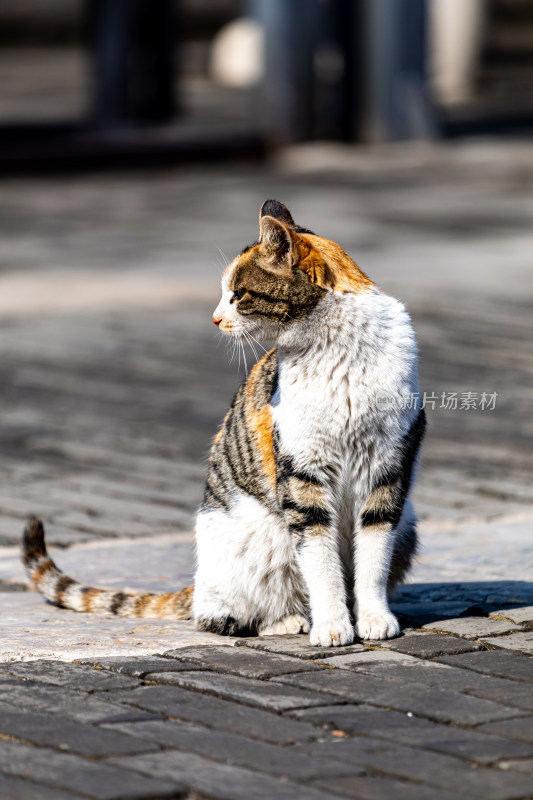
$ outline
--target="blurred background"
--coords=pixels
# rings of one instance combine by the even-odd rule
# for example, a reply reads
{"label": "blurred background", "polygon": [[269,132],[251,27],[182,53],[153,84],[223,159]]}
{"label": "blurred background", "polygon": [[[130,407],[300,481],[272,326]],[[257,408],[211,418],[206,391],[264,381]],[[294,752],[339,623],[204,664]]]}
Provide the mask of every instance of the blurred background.
{"label": "blurred background", "polygon": [[319,140],[370,142],[404,139],[438,139],[468,135],[532,130],[533,6],[529,0],[331,0],[87,0],[4,0],[0,7],[0,167],[26,169],[52,161],[72,164],[82,158],[117,163],[229,155],[259,155],[263,149],[298,141]]}
{"label": "blurred background", "polygon": [[[256,236],[259,205],[270,196],[286,202],[298,223],[342,244],[374,281],[408,305],[420,342],[422,389],[435,399],[427,407],[430,424],[418,491],[418,507],[429,548],[424,577],[444,574],[435,554],[444,532],[452,538],[468,573],[479,566],[498,576],[498,554],[505,549],[515,577],[531,578],[531,562],[523,558],[533,519],[533,415],[532,261],[533,243],[533,3],[529,0],[95,0],[2,0],[0,16],[0,544],[18,542],[22,518],[33,509],[45,517],[52,542],[63,547],[92,538],[192,530],[194,510],[200,500],[208,445],[245,370],[244,360],[227,354],[211,321],[222,266]],[[442,393],[475,393],[477,405],[453,410],[441,406]],[[498,394],[494,409],[479,407],[482,393]],[[458,575],[459,564],[450,560],[450,576]]]}

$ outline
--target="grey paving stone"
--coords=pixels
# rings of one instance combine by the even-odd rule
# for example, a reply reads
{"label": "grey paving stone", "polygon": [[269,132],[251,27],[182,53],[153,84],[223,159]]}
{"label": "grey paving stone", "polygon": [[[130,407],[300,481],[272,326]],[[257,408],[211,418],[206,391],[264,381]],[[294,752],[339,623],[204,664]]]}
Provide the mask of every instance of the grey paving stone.
{"label": "grey paving stone", "polygon": [[386,707],[438,721],[456,723],[462,725],[475,725],[483,722],[520,716],[522,712],[518,709],[507,707],[489,700],[474,697],[443,689],[431,689],[411,683],[406,683],[393,677],[386,679],[359,673],[352,674],[346,670],[333,670],[324,672],[285,676],[280,676],[277,680],[283,683],[336,694],[346,702],[367,703],[381,707]]}
{"label": "grey paving stone", "polygon": [[[174,685],[199,691],[212,693],[223,698],[259,707],[280,711],[292,708],[330,704],[341,701],[334,695],[326,693],[325,687],[321,692],[302,689],[295,686],[291,688],[253,679],[244,679],[236,676],[197,671],[197,672],[155,673],[150,675],[150,680]],[[314,674],[322,674],[322,669],[316,673],[302,673],[303,675]]]}
{"label": "grey paving stone", "polygon": [[12,742],[3,742],[0,748],[0,771],[6,774],[26,778],[37,783],[68,790],[99,800],[122,800],[126,797],[130,800],[150,800],[155,797],[172,797],[184,785],[176,778],[165,780],[142,776],[137,773],[100,763],[89,761],[77,756],[61,753],[45,748],[38,748]]}
{"label": "grey paving stone", "polygon": [[61,716],[14,709],[6,704],[0,704],[0,734],[30,742],[38,745],[57,748],[64,751],[92,757],[150,752],[159,748],[151,742],[143,742],[133,737],[101,729],[91,725],[71,721]]}
{"label": "grey paving stone", "polygon": [[148,656],[130,657],[116,656],[111,657],[87,659],[79,662],[90,666],[125,675],[129,675],[138,678],[142,678],[151,673],[156,672],[168,672],[201,669],[202,667],[190,661],[178,661],[174,659],[157,656]]}
{"label": "grey paving stone", "polygon": [[339,668],[360,671],[367,671],[374,672],[376,666],[378,665],[389,671],[394,669],[396,665],[403,665],[411,663],[419,664],[419,660],[416,657],[390,650],[381,649],[373,650],[365,648],[364,652],[358,652],[345,655],[341,654],[328,657],[321,660],[322,664]]}
{"label": "grey paving stone", "polygon": [[125,676],[113,675],[81,665],[55,661],[40,660],[29,662],[13,662],[0,664],[0,672],[21,678],[28,679],[41,683],[46,683],[89,692],[131,688],[138,685],[138,681]]}
{"label": "grey paving stone", "polygon": [[525,716],[504,721],[496,722],[480,725],[477,730],[491,734],[497,735],[530,743],[533,743],[533,716]]}
{"label": "grey paving stone", "polygon": [[57,788],[51,788],[44,786],[40,786],[33,782],[16,778],[0,775],[0,796],[5,800],[72,800],[81,796],[77,794],[68,793]]}
{"label": "grey paving stone", "polygon": [[453,634],[466,639],[475,640],[489,636],[497,636],[520,630],[516,625],[502,620],[495,620],[490,618],[476,617],[466,617],[462,618],[457,618],[436,620],[423,625],[424,629]]}
{"label": "grey paving stone", "polygon": [[403,713],[363,705],[357,706],[346,705],[323,708],[307,709],[290,712],[291,716],[326,726],[331,730],[343,731],[356,736],[370,736],[384,739],[400,744],[406,744],[450,755],[483,764],[492,764],[502,758],[519,758],[533,755],[531,751],[533,744],[516,741],[474,730],[466,730],[450,725],[444,725]]}
{"label": "grey paving stone", "polygon": [[314,780],[312,784],[353,799],[364,800],[383,800],[387,799],[394,800],[457,800],[457,794],[438,789],[432,786],[417,784],[410,781],[402,781],[389,778],[368,776],[364,777],[350,776],[323,780]]}
{"label": "grey paving stone", "polygon": [[288,719],[265,711],[196,692],[191,692],[175,686],[145,686],[132,692],[116,693],[114,699],[174,719],[198,722],[214,729],[233,732],[256,739],[277,744],[305,741],[315,738],[319,733],[311,724]]}
{"label": "grey paving stone", "polygon": [[490,616],[496,618],[503,617],[508,619],[517,624],[524,625],[533,625],[533,605],[528,606],[495,610],[491,612]]}
{"label": "grey paving stone", "polygon": [[497,702],[503,705],[528,711],[533,711],[533,694],[529,686],[497,677],[460,669],[439,663],[412,658],[408,662],[396,663],[392,670],[389,663],[377,660],[365,666],[364,663],[356,666],[357,670],[378,678],[382,678],[400,685],[404,682],[414,684],[420,687],[426,687],[430,690],[435,689],[449,690]]}
{"label": "grey paving stone", "polygon": [[151,714],[131,708],[113,700],[110,695],[103,693],[97,696],[93,696],[60,687],[29,681],[15,680],[0,682],[0,701],[15,708],[22,708],[36,712],[49,713],[84,723],[97,724],[102,722],[129,721],[152,718]]}
{"label": "grey paving stone", "polygon": [[425,751],[423,757],[416,748],[391,744],[387,745],[381,740],[356,738],[358,739],[339,739],[334,742],[318,742],[297,747],[311,756],[326,756],[353,763],[393,777],[425,784],[456,793],[460,797],[466,796],[483,797],[493,800],[508,800],[527,797],[531,794],[531,781],[528,777],[514,773],[506,773],[496,768],[478,768],[462,763],[457,759],[443,754]]}
{"label": "grey paving stone", "polygon": [[377,646],[426,659],[433,658],[441,655],[473,651],[483,649],[482,645],[476,642],[472,642],[452,636],[418,632],[414,632],[383,642],[376,642]]}
{"label": "grey paving stone", "polygon": [[533,655],[533,631],[529,632],[515,633],[508,636],[486,638],[482,638],[482,642],[492,647],[514,650]]}
{"label": "grey paving stone", "polygon": [[[245,639],[237,640],[234,644],[235,647],[240,647],[260,650],[303,659],[318,660],[332,654],[335,648],[323,648],[311,646],[307,635],[284,635],[282,636],[252,637]],[[356,643],[345,647],[339,648],[337,652],[341,652],[345,654],[364,651],[364,646],[360,643]]]}
{"label": "grey paving stone", "polygon": [[[166,748],[175,748],[215,760],[278,776],[283,776],[296,780],[308,780],[321,776],[360,774],[362,770],[349,764],[340,765],[335,761],[324,759],[310,759],[296,751],[293,746],[277,746],[258,741],[226,731],[209,730],[202,726],[186,722],[173,722],[160,720],[146,723],[126,723],[110,726],[110,729],[120,731],[130,737],[135,736],[145,741],[158,743]],[[511,750],[510,755],[516,754]]]}
{"label": "grey paving stone", "polygon": [[528,759],[516,760],[508,760],[502,761],[499,765],[500,768],[504,770],[510,770],[526,774],[533,778],[533,758]]}
{"label": "grey paving stone", "polygon": [[179,781],[192,791],[203,793],[218,800],[295,800],[332,800],[336,796],[324,790],[277,779],[270,776],[239,767],[219,764],[196,755],[174,751],[167,751],[162,753],[131,758],[114,759],[113,762],[128,770],[141,772],[147,775],[156,775],[163,779]]}
{"label": "grey paving stone", "polygon": [[482,651],[442,656],[437,659],[439,662],[486,674],[507,678],[511,680],[533,683],[533,658],[524,654],[499,650],[480,650]]}
{"label": "grey paving stone", "polygon": [[324,668],[310,661],[302,663],[302,659],[295,658],[242,647],[192,646],[166,652],[164,655],[181,660],[187,660],[210,670],[218,672],[237,675],[243,677],[259,679],[285,674],[323,669]]}

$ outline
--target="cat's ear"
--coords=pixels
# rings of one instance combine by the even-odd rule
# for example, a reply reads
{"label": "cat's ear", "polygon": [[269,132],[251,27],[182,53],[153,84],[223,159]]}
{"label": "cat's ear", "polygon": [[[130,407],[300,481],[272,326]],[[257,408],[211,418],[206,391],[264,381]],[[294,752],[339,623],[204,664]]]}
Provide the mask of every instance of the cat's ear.
{"label": "cat's ear", "polygon": [[297,260],[297,234],[293,232],[290,228],[270,215],[267,215],[260,218],[260,243],[273,268],[279,270],[289,270]]}
{"label": "cat's ear", "polygon": [[294,228],[295,224],[291,214],[287,207],[282,203],[274,199],[267,199],[260,208],[259,221],[261,227],[261,219],[266,216],[269,216],[289,226]]}

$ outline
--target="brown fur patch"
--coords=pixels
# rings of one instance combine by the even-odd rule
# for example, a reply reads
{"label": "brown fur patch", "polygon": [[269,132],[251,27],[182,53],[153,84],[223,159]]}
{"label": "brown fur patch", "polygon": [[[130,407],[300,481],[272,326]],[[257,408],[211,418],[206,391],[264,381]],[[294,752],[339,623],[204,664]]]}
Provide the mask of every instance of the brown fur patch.
{"label": "brown fur patch", "polygon": [[134,615],[139,617],[143,617],[144,613],[151,602],[153,598],[153,594],[148,593],[138,596],[135,600],[134,611]]}
{"label": "brown fur patch", "polygon": [[63,596],[68,589],[77,583],[68,576],[62,575],[58,578],[55,588],[55,603],[60,607],[63,603]]}
{"label": "brown fur patch", "polygon": [[298,265],[308,276],[312,283],[323,288],[341,292],[361,292],[368,291],[374,284],[340,246],[334,242],[311,234],[299,234],[299,258]]}
{"label": "brown fur patch", "polygon": [[304,538],[311,538],[317,536],[327,536],[331,534],[331,529],[327,526],[319,524],[315,524],[306,527],[303,533]]}
{"label": "brown fur patch", "polygon": [[92,605],[93,601],[97,596],[101,594],[101,590],[96,588],[89,588],[83,592],[82,599],[82,610],[88,613],[92,611]]}
{"label": "brown fur patch", "polygon": [[382,510],[389,512],[394,509],[400,486],[400,480],[398,480],[386,485],[380,486],[373,490],[364,507],[363,512],[376,512]]}
{"label": "brown fur patch", "polygon": [[322,487],[316,484],[308,482],[294,476],[289,479],[288,485],[291,497],[300,505],[312,507],[323,507],[327,506],[328,500],[328,496],[326,490]]}
{"label": "brown fur patch", "polygon": [[186,619],[190,618],[194,594],[194,586],[192,585],[186,587],[173,595],[174,599],[174,604],[177,618],[182,619]]}
{"label": "brown fur patch", "polygon": [[43,575],[51,570],[53,570],[55,566],[53,562],[49,558],[41,564],[32,571],[31,576],[32,581],[35,587],[38,588],[41,579]]}
{"label": "brown fur patch", "polygon": [[260,454],[264,473],[271,487],[275,490],[277,479],[277,472],[274,448],[272,412],[269,402],[271,397],[265,392],[264,379],[271,369],[272,350],[257,362],[251,372],[246,385],[246,410],[250,430]]}

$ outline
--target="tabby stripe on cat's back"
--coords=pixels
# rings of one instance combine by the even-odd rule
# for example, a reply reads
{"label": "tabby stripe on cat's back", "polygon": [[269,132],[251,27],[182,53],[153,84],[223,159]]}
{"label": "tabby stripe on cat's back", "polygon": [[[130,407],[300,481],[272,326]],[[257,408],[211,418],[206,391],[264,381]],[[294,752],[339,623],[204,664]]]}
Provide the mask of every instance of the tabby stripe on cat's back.
{"label": "tabby stripe on cat's back", "polygon": [[268,505],[272,505],[276,483],[276,462],[274,448],[274,434],[270,404],[277,382],[277,353],[275,349],[265,354],[254,366],[245,382],[237,392],[230,408],[214,440],[211,452],[203,506],[205,510],[221,507],[228,508],[236,489],[255,498]]}

